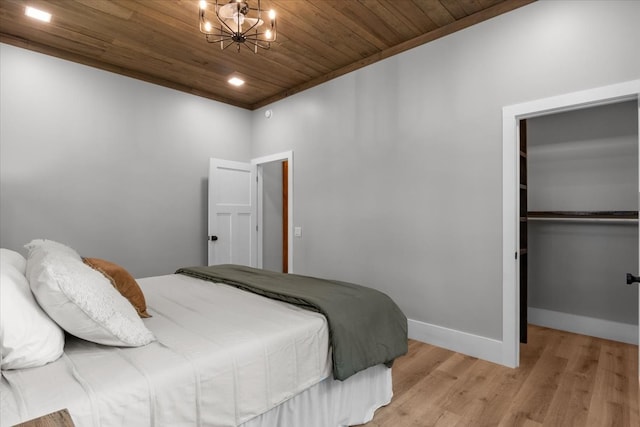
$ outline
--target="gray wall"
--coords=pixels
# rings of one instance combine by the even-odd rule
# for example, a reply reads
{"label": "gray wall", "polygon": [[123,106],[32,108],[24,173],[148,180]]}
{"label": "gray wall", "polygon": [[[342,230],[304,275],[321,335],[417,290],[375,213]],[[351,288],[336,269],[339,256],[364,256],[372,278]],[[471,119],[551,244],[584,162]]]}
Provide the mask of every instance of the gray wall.
{"label": "gray wall", "polygon": [[[541,117],[528,120],[528,194],[529,210],[638,210],[638,103],[633,101]],[[638,287],[625,285],[625,272],[638,272],[638,223],[611,224],[599,222],[552,222],[530,221],[528,230],[529,278],[529,306],[538,308],[631,324],[638,324]]]}
{"label": "gray wall", "polygon": [[268,106],[275,114],[267,121],[262,109],[253,114],[253,157],[294,150],[294,222],[305,230],[302,238],[293,239],[295,272],[337,278],[371,286],[391,294],[410,319],[500,340],[502,328],[502,107],[542,98],[640,78],[640,2],[617,1],[540,1],[377,63]]}
{"label": "gray wall", "polygon": [[[179,264],[203,264],[206,259],[205,180],[209,156],[242,160],[294,150],[294,222],[304,230],[303,237],[294,239],[295,272],[358,282],[388,292],[411,319],[501,340],[502,330],[502,157],[501,108],[507,105],[640,78],[640,2],[540,1],[367,67],[268,106],[276,113],[266,121],[263,109],[253,113],[0,44],[0,183],[0,245],[16,249],[33,237],[57,238],[76,247],[84,254],[120,261],[138,276],[167,273]],[[236,135],[244,124],[248,134]],[[216,123],[232,124],[218,129]]]}
{"label": "gray wall", "polygon": [[69,244],[85,256],[102,257],[122,264],[137,277],[170,273],[180,266],[206,264],[206,194],[209,156],[248,161],[250,157],[250,112],[172,90],[6,45],[0,43],[0,246],[24,252],[23,245],[34,238],[49,238]]}
{"label": "gray wall", "polygon": [[283,214],[282,203],[282,161],[278,161],[262,164],[263,191],[263,268],[273,271],[282,272],[282,238],[283,234],[282,219]]}

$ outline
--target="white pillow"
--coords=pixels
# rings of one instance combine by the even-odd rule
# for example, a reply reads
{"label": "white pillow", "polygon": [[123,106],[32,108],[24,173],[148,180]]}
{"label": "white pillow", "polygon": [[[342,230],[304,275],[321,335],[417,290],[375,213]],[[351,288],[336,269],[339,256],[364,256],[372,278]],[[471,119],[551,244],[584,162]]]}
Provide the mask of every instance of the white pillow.
{"label": "white pillow", "polygon": [[2,267],[6,264],[14,266],[20,273],[24,275],[26,270],[26,258],[19,253],[10,249],[0,248],[0,263]]}
{"label": "white pillow", "polygon": [[44,257],[50,254],[57,255],[64,255],[74,259],[81,260],[80,255],[75,250],[64,244],[50,240],[40,239],[36,239],[25,245],[25,247],[28,251],[28,260],[25,271],[25,276],[29,279],[33,267],[41,264]]}
{"label": "white pillow", "polygon": [[83,263],[78,254],[66,246],[45,241],[33,241],[26,246],[29,250],[27,261],[27,268],[29,283],[36,298],[42,307],[56,323],[71,334],[86,340],[101,344],[119,346],[138,346],[145,345],[154,340],[154,336],[146,327],[129,301],[116,290],[105,276]]}
{"label": "white pillow", "polygon": [[0,273],[0,344],[2,356],[1,369],[17,369],[41,366],[57,359],[62,355],[64,346],[64,332],[39,306],[33,296],[26,278],[15,266],[5,263],[3,258]]}

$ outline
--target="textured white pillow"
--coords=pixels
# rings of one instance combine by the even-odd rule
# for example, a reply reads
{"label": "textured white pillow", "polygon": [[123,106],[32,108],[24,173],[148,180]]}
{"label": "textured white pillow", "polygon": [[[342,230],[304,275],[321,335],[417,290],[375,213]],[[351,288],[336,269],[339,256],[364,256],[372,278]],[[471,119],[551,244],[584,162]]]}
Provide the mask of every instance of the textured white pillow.
{"label": "textured white pillow", "polygon": [[1,369],[17,369],[41,366],[57,359],[62,355],[64,346],[64,332],[39,306],[33,296],[26,278],[15,266],[5,262],[4,256],[0,268],[0,343],[2,355]]}
{"label": "textured white pillow", "polygon": [[44,257],[50,254],[64,256],[74,259],[81,260],[80,255],[75,250],[64,244],[50,240],[40,239],[36,239],[25,245],[25,247],[28,251],[28,260],[25,271],[25,275],[29,280],[33,266],[37,266],[41,264]]}
{"label": "textured white pillow", "polygon": [[15,267],[20,273],[24,275],[26,270],[26,258],[19,253],[10,249],[0,248],[0,264],[3,265],[7,264]]}
{"label": "textured white pillow", "polygon": [[123,346],[138,346],[145,345],[154,340],[154,336],[146,327],[131,304],[116,290],[105,276],[83,263],[79,255],[68,247],[52,245],[50,241],[33,241],[26,246],[29,250],[27,268],[29,283],[36,298],[42,307],[56,323],[71,334],[86,340],[106,345]]}

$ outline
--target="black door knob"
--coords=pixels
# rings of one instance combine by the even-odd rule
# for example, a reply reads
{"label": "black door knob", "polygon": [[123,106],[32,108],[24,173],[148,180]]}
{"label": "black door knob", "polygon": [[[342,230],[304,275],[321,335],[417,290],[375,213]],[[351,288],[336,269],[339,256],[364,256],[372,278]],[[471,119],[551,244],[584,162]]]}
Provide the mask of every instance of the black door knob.
{"label": "black door knob", "polygon": [[629,286],[630,285],[634,283],[639,283],[640,281],[640,277],[632,275],[633,274],[627,273],[626,276],[626,282]]}
{"label": "black door knob", "polygon": [[217,241],[218,239],[218,237],[214,235],[213,236],[209,236],[209,240],[212,241]]}

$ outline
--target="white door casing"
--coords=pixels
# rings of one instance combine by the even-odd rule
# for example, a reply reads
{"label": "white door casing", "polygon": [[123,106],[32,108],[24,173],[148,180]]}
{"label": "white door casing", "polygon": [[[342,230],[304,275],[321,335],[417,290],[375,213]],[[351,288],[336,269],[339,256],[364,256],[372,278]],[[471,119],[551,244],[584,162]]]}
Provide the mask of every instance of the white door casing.
{"label": "white door casing", "polygon": [[516,368],[519,364],[519,260],[515,256],[519,247],[519,135],[519,121],[523,119],[624,101],[635,100],[640,103],[640,79],[617,84],[509,106],[503,108],[503,293],[502,364]]}
{"label": "white door casing", "polygon": [[210,158],[208,203],[209,207],[208,222],[208,264],[213,265],[231,263],[256,267],[256,225],[254,208],[255,204],[255,165],[247,163]]}

